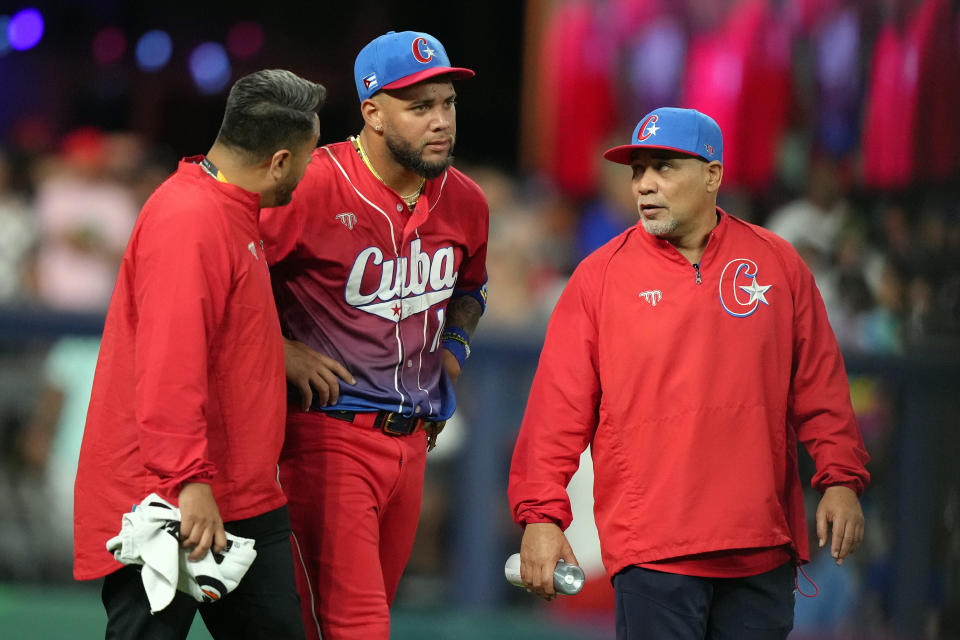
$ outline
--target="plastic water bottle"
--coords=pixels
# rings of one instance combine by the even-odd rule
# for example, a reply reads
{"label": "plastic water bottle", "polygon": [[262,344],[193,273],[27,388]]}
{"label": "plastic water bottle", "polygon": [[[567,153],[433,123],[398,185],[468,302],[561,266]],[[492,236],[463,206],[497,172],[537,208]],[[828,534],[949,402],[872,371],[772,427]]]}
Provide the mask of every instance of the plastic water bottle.
{"label": "plastic water bottle", "polygon": [[[557,593],[567,595],[574,595],[580,592],[585,582],[585,576],[583,570],[578,566],[559,560],[554,571],[554,588]],[[512,584],[519,587],[525,587],[520,575],[520,568],[521,562],[519,553],[514,553],[507,559],[504,569],[505,579]]]}

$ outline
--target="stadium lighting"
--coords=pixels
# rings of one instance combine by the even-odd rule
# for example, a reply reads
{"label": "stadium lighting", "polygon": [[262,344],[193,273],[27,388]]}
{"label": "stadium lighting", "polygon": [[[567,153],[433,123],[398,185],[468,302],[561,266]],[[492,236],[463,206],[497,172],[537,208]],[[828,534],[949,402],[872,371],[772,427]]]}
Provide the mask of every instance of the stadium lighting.
{"label": "stadium lighting", "polygon": [[215,94],[226,87],[231,77],[231,66],[226,52],[223,46],[214,42],[207,42],[197,46],[191,54],[189,60],[189,69],[195,83],[200,92],[204,94]]}
{"label": "stadium lighting", "polygon": [[135,54],[138,66],[144,71],[152,72],[161,69],[169,62],[172,52],[172,40],[168,33],[162,30],[151,30],[141,36],[136,45]]}
{"label": "stadium lighting", "polygon": [[25,8],[12,16],[7,26],[6,33],[10,47],[16,50],[27,50],[37,45],[43,36],[44,28],[44,20],[39,10],[32,8]]}
{"label": "stadium lighting", "polygon": [[234,24],[230,29],[227,36],[227,47],[231,55],[237,58],[249,58],[259,53],[263,45],[264,37],[263,31],[261,27],[258,23],[251,21],[245,21]]}
{"label": "stadium lighting", "polygon": [[112,64],[121,60],[126,50],[127,43],[125,34],[122,30],[116,27],[105,27],[98,32],[94,38],[92,49],[94,58],[99,64],[104,65]]}

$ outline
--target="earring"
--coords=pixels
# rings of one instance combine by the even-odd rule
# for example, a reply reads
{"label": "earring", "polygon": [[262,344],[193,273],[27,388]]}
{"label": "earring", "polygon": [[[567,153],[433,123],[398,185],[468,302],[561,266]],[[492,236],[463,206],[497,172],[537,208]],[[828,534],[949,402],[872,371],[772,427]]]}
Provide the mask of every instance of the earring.
{"label": "earring", "polygon": [[377,125],[375,128],[375,129],[377,132],[381,132],[382,131],[382,127],[381,125]]}

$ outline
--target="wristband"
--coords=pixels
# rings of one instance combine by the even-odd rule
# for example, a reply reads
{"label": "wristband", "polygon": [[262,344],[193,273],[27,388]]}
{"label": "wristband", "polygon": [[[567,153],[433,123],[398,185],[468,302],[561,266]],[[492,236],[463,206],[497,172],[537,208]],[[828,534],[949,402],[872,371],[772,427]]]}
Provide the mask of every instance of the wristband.
{"label": "wristband", "polygon": [[445,329],[441,336],[441,340],[443,347],[449,350],[457,359],[462,368],[465,359],[469,357],[471,352],[469,344],[469,337],[464,329],[457,327],[450,327]]}

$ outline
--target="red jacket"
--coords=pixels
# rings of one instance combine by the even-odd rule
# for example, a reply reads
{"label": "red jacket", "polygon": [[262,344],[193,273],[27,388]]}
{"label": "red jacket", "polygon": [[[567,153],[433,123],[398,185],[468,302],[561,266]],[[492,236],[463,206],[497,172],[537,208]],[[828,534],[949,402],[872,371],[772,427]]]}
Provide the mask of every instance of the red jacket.
{"label": "red jacket", "polygon": [[224,521],[250,518],[281,506],[286,502],[275,475],[284,430],[285,386],[282,339],[258,229],[259,195],[212,179],[199,165],[183,160],[177,172],[155,191],[141,212],[128,245],[108,311],[81,450],[75,490],[75,578],[88,579],[103,576],[121,567],[105,549],[105,542],[120,530],[122,514],[154,490],[174,503],[185,480],[209,481]]}
{"label": "red jacket", "polygon": [[586,445],[593,445],[595,514],[604,564],[610,576],[630,565],[712,551],[788,546],[800,562],[809,555],[797,458],[796,440],[803,442],[816,462],[815,489],[844,484],[861,493],[870,478],[864,466],[868,458],[853,414],[843,362],[812,276],[791,245],[768,231],[719,212],[719,225],[712,231],[698,270],[667,242],[634,226],[592,254],[577,268],[554,310],[514,453],[508,495],[517,523],[555,521],[565,529],[572,519],[566,486]]}

